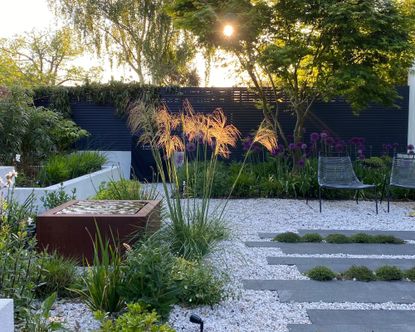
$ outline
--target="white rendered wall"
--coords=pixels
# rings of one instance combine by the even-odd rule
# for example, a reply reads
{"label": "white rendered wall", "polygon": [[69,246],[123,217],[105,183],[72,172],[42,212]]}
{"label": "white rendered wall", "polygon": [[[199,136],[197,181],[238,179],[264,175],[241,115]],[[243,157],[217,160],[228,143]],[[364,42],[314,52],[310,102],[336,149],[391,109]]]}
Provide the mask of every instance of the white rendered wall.
{"label": "white rendered wall", "polygon": [[102,153],[107,157],[108,161],[106,165],[116,165],[120,167],[121,171],[121,175],[123,178],[130,179],[131,171],[131,151],[99,151]]}
{"label": "white rendered wall", "polygon": [[409,106],[408,127],[408,144],[415,144],[415,63],[412,68],[409,72],[408,81],[409,89]]}
{"label": "white rendered wall", "polygon": [[11,299],[0,299],[0,331],[3,332],[14,332],[14,315],[13,300]]}

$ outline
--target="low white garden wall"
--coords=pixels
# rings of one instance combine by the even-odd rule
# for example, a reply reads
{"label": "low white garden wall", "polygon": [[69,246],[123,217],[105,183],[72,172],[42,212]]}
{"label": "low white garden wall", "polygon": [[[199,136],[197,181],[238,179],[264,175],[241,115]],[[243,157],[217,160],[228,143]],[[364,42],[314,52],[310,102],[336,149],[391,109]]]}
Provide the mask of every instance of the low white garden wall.
{"label": "low white garden wall", "polygon": [[[70,195],[73,189],[76,188],[76,199],[86,199],[96,194],[101,183],[111,180],[119,180],[123,176],[119,166],[104,166],[101,170],[76,178],[63,182],[63,188],[66,193]],[[14,187],[14,199],[22,205],[32,192],[33,192],[35,196],[34,203],[38,209],[38,213],[45,211],[41,198],[48,192],[59,190],[62,184],[56,184],[51,186],[42,188],[32,188]]]}
{"label": "low white garden wall", "polygon": [[3,332],[14,332],[14,315],[13,300],[11,299],[0,299],[0,331]]}

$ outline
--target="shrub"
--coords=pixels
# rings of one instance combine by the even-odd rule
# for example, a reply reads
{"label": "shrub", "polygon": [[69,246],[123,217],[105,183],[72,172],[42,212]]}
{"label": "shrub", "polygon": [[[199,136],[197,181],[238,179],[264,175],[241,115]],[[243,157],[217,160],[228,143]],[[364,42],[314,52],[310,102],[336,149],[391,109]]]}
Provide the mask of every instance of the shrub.
{"label": "shrub", "polygon": [[97,229],[97,235],[94,242],[94,250],[93,265],[88,267],[87,271],[82,278],[84,289],[80,290],[74,289],[74,292],[78,293],[84,300],[87,306],[93,311],[102,311],[108,313],[112,313],[120,311],[124,306],[124,302],[120,294],[120,289],[122,282],[121,256],[117,249],[113,248],[110,244],[108,240],[104,241],[100,234],[99,229]]}
{"label": "shrub", "polygon": [[355,243],[371,243],[372,241],[373,240],[371,235],[364,233],[358,233],[351,236],[350,237],[350,242]]}
{"label": "shrub", "polygon": [[294,243],[301,242],[301,238],[297,233],[289,232],[284,232],[286,233],[281,233],[277,235],[273,238],[273,242],[274,241],[289,243]]}
{"label": "shrub", "polygon": [[395,237],[391,235],[374,235],[373,237],[372,235],[371,243],[393,244],[401,244],[405,243],[405,241],[401,239]]}
{"label": "shrub", "polygon": [[224,292],[223,288],[225,283],[225,278],[216,276],[213,267],[209,265],[194,261],[189,261],[178,257],[172,271],[172,278],[178,282],[179,288],[178,298],[181,303],[188,306],[207,305],[213,305],[219,303],[224,297]]}
{"label": "shrub", "polygon": [[323,237],[320,234],[316,233],[306,233],[308,234],[304,234],[301,238],[301,242],[307,242],[318,243],[323,241]]}
{"label": "shrub", "polygon": [[336,276],[336,275],[332,270],[327,267],[323,266],[317,266],[307,272],[306,275],[311,279],[319,281],[328,281],[333,280]]}
{"label": "shrub", "polygon": [[412,281],[415,281],[415,267],[414,267],[410,269],[408,269],[405,273],[405,277]]}
{"label": "shrub", "polygon": [[172,278],[172,270],[175,263],[175,258],[172,254],[168,246],[151,238],[144,242],[136,249],[127,252],[126,260],[123,269],[125,277],[121,290],[121,292],[127,302],[139,302],[149,306],[151,309],[155,309],[162,317],[166,317],[171,309],[172,305],[176,303],[179,290],[177,284]]}
{"label": "shrub", "polygon": [[71,195],[67,194],[64,190],[63,184],[62,183],[58,190],[54,191],[45,191],[45,195],[40,198],[41,202],[42,200],[43,205],[46,210],[52,209],[62,204],[71,200],[75,200],[76,198],[76,188],[72,189]]}
{"label": "shrub", "polygon": [[174,332],[174,330],[166,324],[161,324],[159,315],[154,311],[148,312],[143,305],[136,303],[127,305],[127,312],[118,317],[114,322],[105,317],[105,314],[101,312],[96,314],[96,318],[100,320],[102,325],[99,331],[102,332],[117,332],[121,331],[126,332]]}
{"label": "shrub", "polygon": [[72,178],[78,177],[99,170],[106,161],[106,157],[97,152],[91,151],[84,151],[86,152],[75,153],[68,155],[54,155],[45,162],[39,175],[39,179],[43,185],[51,185],[63,182]]}
{"label": "shrub", "polygon": [[139,200],[143,199],[141,184],[136,180],[132,180],[123,179],[116,181],[112,180],[105,184],[100,186],[99,190],[94,198],[98,200]]}
{"label": "shrub", "polygon": [[329,234],[325,239],[327,243],[339,244],[350,243],[350,240],[346,235],[335,233],[331,234]]}
{"label": "shrub", "polygon": [[39,262],[42,267],[42,273],[40,286],[35,290],[40,297],[45,297],[55,293],[59,296],[63,297],[71,295],[69,289],[76,283],[77,279],[76,266],[75,267],[76,261],[71,259],[65,258],[55,252],[51,255],[45,254],[39,260]]}
{"label": "shrub", "polygon": [[366,281],[366,282],[375,280],[376,278],[374,274],[370,269],[365,266],[353,266],[343,273],[342,272],[342,276],[346,279],[350,279],[351,280],[355,279],[361,281]]}
{"label": "shrub", "polygon": [[398,267],[385,265],[379,268],[375,271],[377,279],[379,280],[388,281],[401,280],[404,276],[402,272]]}

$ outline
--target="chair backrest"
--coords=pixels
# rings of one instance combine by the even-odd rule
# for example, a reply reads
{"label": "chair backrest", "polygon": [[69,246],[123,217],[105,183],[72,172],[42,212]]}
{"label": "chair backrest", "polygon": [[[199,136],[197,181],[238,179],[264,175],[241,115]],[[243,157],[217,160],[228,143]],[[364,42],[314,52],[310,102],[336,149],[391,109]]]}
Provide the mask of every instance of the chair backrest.
{"label": "chair backrest", "polygon": [[354,171],[353,166],[351,160],[349,156],[330,157],[324,156],[319,156],[318,163],[318,181],[320,185],[330,184],[347,185],[354,183],[359,181]]}
{"label": "chair backrest", "polygon": [[393,158],[391,174],[390,177],[390,184],[395,185],[406,187],[415,187],[415,160],[414,155],[398,154]]}

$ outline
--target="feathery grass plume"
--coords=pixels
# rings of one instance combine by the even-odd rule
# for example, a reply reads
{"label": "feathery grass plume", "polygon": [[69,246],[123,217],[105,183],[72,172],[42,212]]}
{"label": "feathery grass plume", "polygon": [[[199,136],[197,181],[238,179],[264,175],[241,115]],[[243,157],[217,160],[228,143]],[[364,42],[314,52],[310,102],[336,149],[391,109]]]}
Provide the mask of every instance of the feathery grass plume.
{"label": "feathery grass plume", "polygon": [[257,131],[252,144],[257,143],[258,143],[265,147],[269,152],[273,152],[278,146],[277,137],[275,131],[269,128],[265,123],[266,122],[262,122],[258,130]]}
{"label": "feathery grass plume", "polygon": [[219,108],[214,111],[210,117],[210,134],[214,143],[214,153],[225,158],[229,158],[230,152],[229,147],[235,147],[238,139],[240,138],[240,133],[238,129],[233,125],[227,123],[227,119],[224,114],[222,109]]}

